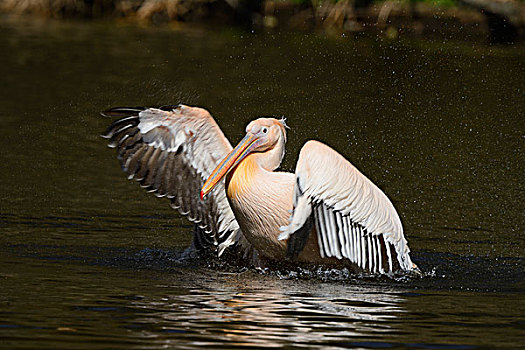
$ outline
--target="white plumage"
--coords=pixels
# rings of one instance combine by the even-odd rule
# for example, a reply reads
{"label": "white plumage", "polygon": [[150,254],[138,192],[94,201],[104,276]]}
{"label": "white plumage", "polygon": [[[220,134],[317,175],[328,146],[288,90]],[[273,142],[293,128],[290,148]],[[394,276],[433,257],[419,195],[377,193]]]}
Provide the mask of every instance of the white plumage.
{"label": "white plumage", "polygon": [[[408,246],[404,236],[401,221],[392,203],[384,193],[341,155],[321,142],[315,141],[308,141],[301,150],[296,168],[296,189],[294,193],[294,202],[303,204],[295,207],[290,224],[283,228],[279,239],[287,239],[306,221],[305,216],[312,211],[312,206],[322,208],[316,211],[315,219],[320,232],[319,247],[326,257],[346,258],[367,270],[374,272],[384,272],[386,267],[391,272],[393,263],[389,248],[390,243],[395,247],[398,263],[403,270],[413,270],[415,266],[410,259]],[[329,171],[319,171],[319,169],[329,169]]]}

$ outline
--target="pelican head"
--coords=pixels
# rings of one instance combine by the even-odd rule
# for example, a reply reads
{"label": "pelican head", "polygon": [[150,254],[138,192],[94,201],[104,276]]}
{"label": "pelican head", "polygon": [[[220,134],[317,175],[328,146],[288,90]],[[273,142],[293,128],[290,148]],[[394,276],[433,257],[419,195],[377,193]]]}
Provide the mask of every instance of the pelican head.
{"label": "pelican head", "polygon": [[260,165],[267,170],[272,171],[278,167],[284,155],[284,146],[286,142],[286,124],[284,118],[279,120],[274,118],[261,118],[251,121],[246,128],[246,135],[239,143],[219,164],[213,171],[203,186],[200,195],[202,200],[229,171],[233,169],[244,159],[250,154],[258,153],[264,156],[260,158]]}

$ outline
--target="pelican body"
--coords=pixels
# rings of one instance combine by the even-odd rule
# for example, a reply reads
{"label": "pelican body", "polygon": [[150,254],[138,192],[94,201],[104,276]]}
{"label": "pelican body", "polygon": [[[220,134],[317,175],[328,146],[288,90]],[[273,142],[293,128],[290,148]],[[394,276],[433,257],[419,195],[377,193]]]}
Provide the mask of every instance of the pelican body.
{"label": "pelican body", "polygon": [[418,271],[417,266],[412,262],[400,218],[388,197],[345,158],[328,146],[318,141],[308,141],[301,149],[295,173],[277,172],[285,153],[286,127],[284,119],[260,118],[248,123],[245,136],[234,149],[209,113],[202,108],[179,105],[159,109],[117,108],[106,111],[106,115],[121,117],[108,128],[105,137],[110,138],[110,147],[116,147],[124,170],[150,191],[161,197],[167,196],[174,207],[198,225],[200,232],[194,239],[212,242],[220,257],[226,249],[238,248],[236,252],[246,258],[249,251],[266,261],[308,264],[347,266],[356,271],[381,274],[399,271]]}

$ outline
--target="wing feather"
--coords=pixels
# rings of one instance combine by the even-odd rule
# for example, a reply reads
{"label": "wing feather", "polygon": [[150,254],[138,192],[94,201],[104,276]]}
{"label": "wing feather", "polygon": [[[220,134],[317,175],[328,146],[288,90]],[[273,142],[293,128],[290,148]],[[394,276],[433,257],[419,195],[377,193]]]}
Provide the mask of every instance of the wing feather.
{"label": "wing feather", "polygon": [[359,227],[359,232],[358,234],[360,242],[361,254],[361,263],[360,267],[364,269],[366,269],[367,259],[366,238],[362,232],[361,227]]}
{"label": "wing feather", "polygon": [[[166,197],[170,199],[170,205],[199,226],[209,236],[197,237],[199,244],[206,242],[213,245],[218,245],[221,253],[229,245],[234,244],[243,237],[225,195],[224,184],[219,184],[210,194],[205,202],[200,200],[199,194],[202,184],[222,158],[228,154],[232,147],[211,115],[205,109],[180,105],[148,109],[141,107],[121,107],[108,110],[103,115],[119,118],[110,125],[103,136],[109,139],[108,146],[117,149],[117,157],[129,179],[135,179],[143,188],[159,197]],[[242,244],[247,244],[245,239]]]}
{"label": "wing feather", "polygon": [[381,243],[382,239],[382,236],[374,236],[376,240],[376,245],[378,248],[377,253],[378,259],[379,273],[384,273],[383,256],[383,251],[385,247],[385,245]]}
{"label": "wing feather", "polygon": [[348,219],[350,221],[352,236],[352,247],[354,254],[354,259],[351,261],[357,265],[360,259],[360,250],[357,248],[359,248],[357,244],[358,240],[355,224],[347,217],[347,221]]}
{"label": "wing feather", "polygon": [[324,257],[328,257],[332,255],[331,254],[329,248],[328,236],[327,236],[325,224],[324,219],[325,219],[324,214],[323,207],[322,203],[317,206],[317,220],[315,220],[317,225],[319,226],[319,230],[321,239],[319,241],[322,246],[320,249],[322,253],[321,255],[324,255]]}
{"label": "wing feather", "polygon": [[[361,260],[361,245],[360,243],[361,241],[357,225],[355,222],[352,222],[352,229],[354,232],[354,241],[355,247],[354,245],[355,254],[355,258],[354,262],[358,265]],[[347,219],[350,220],[350,218]]]}
{"label": "wing feather", "polygon": [[323,206],[323,211],[325,218],[327,222],[326,231],[329,238],[330,246],[330,252],[331,256],[335,256],[336,255],[338,251],[336,233],[337,235],[337,229],[334,224],[332,212],[328,210],[327,206]]}
{"label": "wing feather", "polygon": [[[303,202],[309,203],[301,208],[295,206],[290,220],[291,224],[282,228],[283,232],[279,238],[287,239],[303,226],[304,216],[303,211],[314,207],[312,214],[317,231],[319,248],[321,257],[335,257],[339,259],[347,259],[365,271],[375,273],[393,272],[398,268],[405,271],[418,271],[417,267],[411,260],[401,221],[392,203],[384,193],[349,162],[329,147],[317,141],[309,141],[302,147],[296,169],[296,187],[300,188],[294,191],[294,203]],[[323,169],[331,169],[328,173]]]}
{"label": "wing feather", "polygon": [[390,253],[390,244],[386,244],[386,252],[388,259],[388,270],[391,271],[392,271],[393,268],[392,263],[392,253]]}
{"label": "wing feather", "polygon": [[324,236],[321,230],[320,220],[321,214],[321,206],[319,205],[315,205],[315,211],[314,211],[317,218],[317,220],[314,220],[315,225],[320,249],[320,254],[321,258],[325,258],[327,255],[324,250],[325,244],[324,239],[325,241],[325,234]]}
{"label": "wing feather", "polygon": [[342,236],[343,234],[344,236],[346,231],[347,232],[351,234],[347,236],[346,236],[344,248],[344,254],[350,261],[354,262],[355,260],[353,252],[351,249],[352,245],[351,242],[353,238],[350,223],[348,219],[348,217],[343,216],[342,218],[343,224]]}

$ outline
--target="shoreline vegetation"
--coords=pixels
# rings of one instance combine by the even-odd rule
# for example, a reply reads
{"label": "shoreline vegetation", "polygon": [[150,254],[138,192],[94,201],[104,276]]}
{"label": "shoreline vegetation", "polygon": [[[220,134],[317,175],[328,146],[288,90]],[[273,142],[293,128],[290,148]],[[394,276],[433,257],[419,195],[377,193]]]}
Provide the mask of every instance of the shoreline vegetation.
{"label": "shoreline vegetation", "polygon": [[176,22],[223,24],[233,24],[251,28],[259,28],[310,31],[320,30],[332,35],[347,35],[370,32],[382,35],[393,39],[399,36],[418,36],[436,38],[511,44],[525,41],[525,0],[399,0],[395,1],[353,0],[0,0],[0,13],[11,16],[28,15],[59,19],[80,18],[84,19],[105,18],[121,18],[142,23],[157,24]]}

